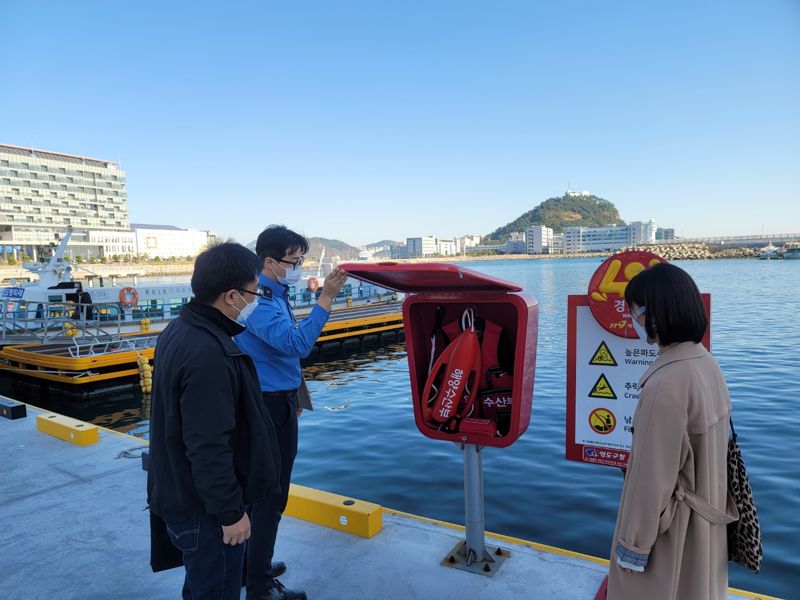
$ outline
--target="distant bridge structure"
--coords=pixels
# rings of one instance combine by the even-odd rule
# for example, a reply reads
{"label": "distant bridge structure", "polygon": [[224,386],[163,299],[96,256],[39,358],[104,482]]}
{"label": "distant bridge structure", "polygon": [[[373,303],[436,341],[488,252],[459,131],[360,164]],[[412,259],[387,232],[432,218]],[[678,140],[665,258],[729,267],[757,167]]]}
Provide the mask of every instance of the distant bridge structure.
{"label": "distant bridge structure", "polygon": [[738,236],[710,237],[684,238],[679,238],[671,240],[658,240],[657,243],[666,244],[704,243],[710,247],[716,247],[720,248],[761,247],[771,243],[774,245],[779,246],[791,241],[800,241],[800,233],[785,233],[783,234],[769,234]]}

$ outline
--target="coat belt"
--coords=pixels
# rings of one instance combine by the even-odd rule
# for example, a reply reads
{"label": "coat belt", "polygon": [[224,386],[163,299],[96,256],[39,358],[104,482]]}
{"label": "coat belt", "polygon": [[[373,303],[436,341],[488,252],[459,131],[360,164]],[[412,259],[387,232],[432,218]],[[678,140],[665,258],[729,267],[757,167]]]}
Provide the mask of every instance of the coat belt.
{"label": "coat belt", "polygon": [[727,494],[727,504],[725,512],[718,509],[698,495],[679,486],[673,494],[667,507],[662,514],[659,521],[659,534],[664,533],[671,525],[677,511],[678,503],[683,502],[699,515],[713,525],[726,525],[739,519],[739,514],[734,500],[730,493]]}

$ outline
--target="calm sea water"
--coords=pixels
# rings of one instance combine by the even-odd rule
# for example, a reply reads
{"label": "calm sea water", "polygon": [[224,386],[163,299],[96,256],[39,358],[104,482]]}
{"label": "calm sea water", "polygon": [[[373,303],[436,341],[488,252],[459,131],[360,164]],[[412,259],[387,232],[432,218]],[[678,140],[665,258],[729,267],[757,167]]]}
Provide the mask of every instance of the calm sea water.
{"label": "calm sea water", "polygon": [[[731,586],[783,597],[796,597],[800,588],[800,468],[800,366],[796,346],[800,336],[800,261],[723,260],[678,262],[712,298],[712,350],[726,377],[734,403],[734,418],[756,498],[763,530],[765,562],[758,577],[737,566],[730,566]],[[486,449],[483,458],[487,530],[598,556],[608,556],[622,482],[619,470],[565,461],[566,295],[586,292],[589,278],[600,262],[596,259],[474,262],[466,267],[519,283],[540,301],[539,339],[532,421],[525,435],[508,449]],[[463,524],[463,457],[456,444],[426,439],[414,427],[405,346],[400,343],[308,363],[305,368],[317,409],[301,417],[299,451],[293,478],[298,483],[379,503],[387,507]],[[146,436],[148,405],[136,394],[97,402],[65,405],[60,410]]]}

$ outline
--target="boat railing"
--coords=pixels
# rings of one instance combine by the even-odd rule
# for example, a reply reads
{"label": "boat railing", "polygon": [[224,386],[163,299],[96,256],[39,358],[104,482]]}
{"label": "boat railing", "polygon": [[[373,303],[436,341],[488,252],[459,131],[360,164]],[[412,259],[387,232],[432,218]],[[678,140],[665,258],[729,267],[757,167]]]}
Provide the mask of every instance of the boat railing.
{"label": "boat railing", "polygon": [[73,340],[85,338],[101,340],[117,338],[124,333],[132,333],[139,329],[149,329],[151,325],[175,318],[181,311],[187,299],[172,300],[147,300],[136,305],[122,305],[115,303],[85,305],[73,303],[55,302],[28,302],[17,300],[0,300],[0,340],[7,342],[30,343],[44,343],[56,340]]}
{"label": "boat railing", "polygon": [[74,344],[69,349],[69,353],[72,358],[76,358],[122,352],[140,351],[144,349],[154,347],[158,336],[157,332],[152,334],[142,336],[113,338],[103,340],[97,339],[86,342],[73,339]]}
{"label": "boat railing", "polygon": [[[95,303],[90,305],[70,302],[33,302],[22,299],[0,299],[0,343],[46,343],[54,341],[71,341],[87,339],[105,340],[147,329],[156,324],[168,321],[178,316],[189,298],[173,299],[144,299],[133,305],[118,303]],[[397,298],[395,292],[369,285],[357,286],[347,284],[335,299],[335,306],[347,306],[378,302],[390,302]],[[290,303],[302,313],[304,308],[311,308],[316,301],[316,294],[308,290],[290,290]]]}
{"label": "boat railing", "polygon": [[[392,298],[396,296],[396,292],[382,288],[369,284],[355,285],[351,283],[346,283],[342,288],[334,301],[335,303],[384,301],[388,301]],[[322,291],[321,288],[315,291],[298,287],[291,287],[289,291],[289,304],[294,308],[308,308],[313,307]]]}

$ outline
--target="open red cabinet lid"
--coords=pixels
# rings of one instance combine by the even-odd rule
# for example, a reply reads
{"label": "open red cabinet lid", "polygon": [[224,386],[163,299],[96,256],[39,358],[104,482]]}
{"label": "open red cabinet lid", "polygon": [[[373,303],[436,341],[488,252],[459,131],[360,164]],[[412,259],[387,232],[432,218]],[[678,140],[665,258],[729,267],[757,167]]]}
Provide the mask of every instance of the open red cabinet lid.
{"label": "open red cabinet lid", "polygon": [[393,262],[369,263],[349,263],[338,266],[354,278],[387,289],[402,292],[467,292],[518,292],[523,290],[519,285],[499,279],[468,269],[453,264],[439,263],[411,264]]}

